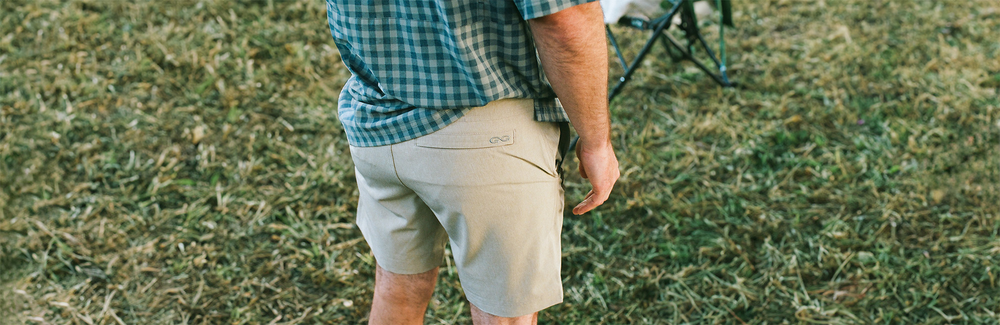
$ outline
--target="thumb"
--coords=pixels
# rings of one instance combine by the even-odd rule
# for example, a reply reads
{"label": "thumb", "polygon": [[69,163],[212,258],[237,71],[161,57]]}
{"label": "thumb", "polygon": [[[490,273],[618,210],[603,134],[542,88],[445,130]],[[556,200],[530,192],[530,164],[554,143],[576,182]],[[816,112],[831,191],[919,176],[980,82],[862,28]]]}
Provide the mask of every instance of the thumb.
{"label": "thumb", "polygon": [[592,189],[585,197],[577,206],[573,208],[572,212],[576,215],[580,215],[585,213],[591,210],[597,206],[594,201],[594,197],[595,193]]}

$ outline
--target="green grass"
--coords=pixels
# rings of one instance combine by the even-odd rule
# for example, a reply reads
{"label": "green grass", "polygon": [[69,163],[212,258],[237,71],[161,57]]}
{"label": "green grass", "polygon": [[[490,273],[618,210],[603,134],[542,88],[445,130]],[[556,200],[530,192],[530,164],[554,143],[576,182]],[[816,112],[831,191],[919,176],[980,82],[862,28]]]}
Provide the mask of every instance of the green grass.
{"label": "green grass", "polygon": [[[796,323],[1000,323],[1000,40],[1000,3],[986,0],[960,1],[767,0],[735,4],[735,29],[726,30],[731,75],[744,86],[737,90],[720,89],[685,63],[673,63],[660,48],[611,107],[623,175],[610,201],[593,214],[566,217],[563,234],[565,302],[541,313],[541,323],[765,324]],[[327,29],[322,1],[190,1],[10,0],[0,3],[0,284],[0,318],[26,324],[315,324],[350,324],[364,321],[370,304],[374,260],[353,223],[357,192],[347,144],[335,112],[336,99],[347,76]],[[468,310],[452,263],[444,264],[427,323],[469,323]],[[575,204],[587,190],[584,180],[572,175],[566,182],[568,204]],[[619,28],[623,46],[634,53],[644,35]]]}

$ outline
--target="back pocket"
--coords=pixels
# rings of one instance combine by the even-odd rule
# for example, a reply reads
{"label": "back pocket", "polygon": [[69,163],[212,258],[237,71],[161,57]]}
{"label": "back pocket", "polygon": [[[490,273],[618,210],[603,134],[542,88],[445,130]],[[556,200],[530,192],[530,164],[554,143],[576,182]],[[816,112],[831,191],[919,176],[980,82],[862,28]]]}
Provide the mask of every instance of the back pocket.
{"label": "back pocket", "polygon": [[507,131],[499,131],[491,133],[448,133],[436,132],[415,139],[415,145],[420,147],[446,149],[471,149],[497,147],[511,145],[514,143],[514,129]]}

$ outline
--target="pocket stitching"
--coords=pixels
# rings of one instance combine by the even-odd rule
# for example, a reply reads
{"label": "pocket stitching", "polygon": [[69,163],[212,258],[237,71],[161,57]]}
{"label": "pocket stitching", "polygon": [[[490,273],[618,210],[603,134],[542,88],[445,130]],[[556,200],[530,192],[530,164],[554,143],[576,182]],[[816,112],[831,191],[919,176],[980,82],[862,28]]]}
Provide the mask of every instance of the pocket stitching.
{"label": "pocket stitching", "polygon": [[[414,143],[417,147],[444,149],[478,149],[499,147],[513,145],[515,142],[515,130],[509,130],[511,131],[492,133],[482,133],[470,135],[458,134],[450,134],[446,133],[438,134],[433,133],[416,139]],[[509,136],[509,140],[504,140],[503,136]],[[452,138],[448,136],[458,137]],[[479,138],[474,140],[471,138]]]}

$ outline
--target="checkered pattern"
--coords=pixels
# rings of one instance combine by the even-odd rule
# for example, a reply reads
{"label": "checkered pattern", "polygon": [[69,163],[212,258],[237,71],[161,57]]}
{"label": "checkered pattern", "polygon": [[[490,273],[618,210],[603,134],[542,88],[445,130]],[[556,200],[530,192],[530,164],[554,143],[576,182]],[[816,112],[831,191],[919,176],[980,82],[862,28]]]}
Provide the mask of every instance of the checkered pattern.
{"label": "checkered pattern", "polygon": [[558,122],[568,121],[551,88],[544,79],[525,20],[544,16],[589,0],[327,0],[328,21],[343,62],[352,73],[340,96],[338,112],[350,143],[355,146],[366,147],[398,143],[431,133],[457,120],[471,107],[483,106],[492,101],[507,98],[536,98],[535,119],[539,121]]}

